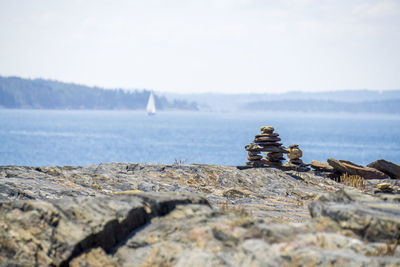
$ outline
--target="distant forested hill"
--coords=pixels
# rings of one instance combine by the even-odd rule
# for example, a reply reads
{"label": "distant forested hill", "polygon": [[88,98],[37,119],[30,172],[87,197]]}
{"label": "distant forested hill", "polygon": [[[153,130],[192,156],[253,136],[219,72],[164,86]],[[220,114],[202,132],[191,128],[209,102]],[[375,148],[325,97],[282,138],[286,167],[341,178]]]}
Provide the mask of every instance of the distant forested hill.
{"label": "distant forested hill", "polygon": [[287,100],[265,101],[261,101],[251,102],[244,105],[242,109],[249,110],[280,111],[301,112],[339,112],[362,113],[377,113],[400,114],[400,99],[396,99],[372,101],[354,102],[349,102],[330,100],[325,100],[309,99],[307,100]]}
{"label": "distant forested hill", "polygon": [[[4,77],[0,76],[0,107],[7,108],[46,109],[129,109],[136,110],[145,109],[150,92],[147,90],[142,90],[128,91],[120,89],[108,90],[96,87],[90,87],[76,84],[40,79],[26,79],[15,77]],[[197,104],[194,102],[190,102],[183,100],[168,100],[164,97],[154,95],[157,109],[161,110],[172,109],[197,110]]]}

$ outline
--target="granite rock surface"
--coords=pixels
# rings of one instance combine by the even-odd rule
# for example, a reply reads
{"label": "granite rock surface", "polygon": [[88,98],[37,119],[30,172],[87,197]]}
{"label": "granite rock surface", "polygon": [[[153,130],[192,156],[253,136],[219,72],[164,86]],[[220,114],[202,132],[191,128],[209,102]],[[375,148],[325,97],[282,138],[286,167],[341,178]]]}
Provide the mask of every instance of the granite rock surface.
{"label": "granite rock surface", "polygon": [[253,168],[241,170],[233,166],[140,164],[132,163],[109,163],[80,167],[25,167],[5,166],[0,168],[0,265],[9,266],[400,266],[399,234],[400,230],[400,199],[398,194],[375,194],[367,187],[363,192],[329,180],[323,172],[304,172],[284,171],[272,168]]}

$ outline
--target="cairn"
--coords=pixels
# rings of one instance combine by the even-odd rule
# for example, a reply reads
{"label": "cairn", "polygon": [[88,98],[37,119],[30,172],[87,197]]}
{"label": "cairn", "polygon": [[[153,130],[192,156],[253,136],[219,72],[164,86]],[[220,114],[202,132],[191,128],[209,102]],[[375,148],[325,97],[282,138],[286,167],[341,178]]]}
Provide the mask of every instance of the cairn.
{"label": "cairn", "polygon": [[288,151],[287,155],[289,163],[290,164],[298,166],[303,164],[303,162],[300,158],[302,157],[302,150],[300,149],[298,144],[293,144],[288,147]]}
{"label": "cairn", "polygon": [[248,145],[245,146],[245,148],[248,152],[248,161],[246,164],[247,166],[256,167],[260,167],[264,166],[264,163],[262,161],[262,155],[260,155],[261,151],[262,151],[262,147],[253,142]]}
{"label": "cairn", "polygon": [[[280,141],[279,134],[274,132],[274,128],[271,126],[263,126],[259,129],[261,130],[261,134],[256,135],[254,140],[255,141],[245,147],[248,152],[248,159],[247,166],[258,167],[265,166],[282,167],[283,154],[287,152],[278,141]],[[266,158],[264,160],[260,152],[265,152]]]}
{"label": "cairn", "polygon": [[262,147],[262,151],[265,152],[266,158],[262,160],[266,166],[280,167],[282,166],[283,154],[287,152],[278,141],[281,141],[281,138],[279,138],[279,133],[274,133],[274,128],[271,126],[262,126],[260,129],[262,134],[256,135],[254,142]]}
{"label": "cairn", "polygon": [[293,144],[288,147],[287,158],[288,156],[288,163],[287,163],[283,166],[294,168],[299,171],[306,171],[310,170],[310,169],[307,164],[304,164],[302,160],[299,158],[301,158],[303,154],[301,149],[300,149],[298,144]]}

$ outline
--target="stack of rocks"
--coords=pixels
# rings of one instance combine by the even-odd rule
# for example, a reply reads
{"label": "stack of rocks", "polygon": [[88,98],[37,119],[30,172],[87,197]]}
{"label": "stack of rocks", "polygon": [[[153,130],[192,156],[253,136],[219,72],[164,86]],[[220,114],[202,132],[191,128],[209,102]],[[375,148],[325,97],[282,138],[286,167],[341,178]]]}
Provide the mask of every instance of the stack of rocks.
{"label": "stack of rocks", "polygon": [[295,170],[300,171],[307,171],[311,169],[305,164],[303,162],[300,158],[302,157],[302,150],[300,149],[298,144],[293,144],[288,147],[287,158],[288,156],[288,164],[287,162],[284,166],[291,168],[295,168]]}
{"label": "stack of rocks", "polygon": [[282,144],[277,142],[281,140],[278,133],[274,133],[274,128],[271,126],[263,126],[259,129],[261,130],[261,134],[255,136],[255,140],[254,141],[258,146],[262,147],[261,151],[266,152],[266,159],[261,159],[265,166],[282,167],[283,154],[287,152],[282,146]]}
{"label": "stack of rocks", "polygon": [[262,151],[262,147],[253,142],[245,146],[245,148],[248,152],[248,161],[246,165],[248,166],[255,167],[259,167],[264,166],[264,163],[262,161],[262,155],[260,155],[261,151]]}
{"label": "stack of rocks", "polygon": [[300,158],[302,157],[302,150],[300,149],[298,144],[293,144],[288,147],[288,151],[287,155],[288,159],[290,165],[294,165],[299,166],[303,164],[303,162]]}

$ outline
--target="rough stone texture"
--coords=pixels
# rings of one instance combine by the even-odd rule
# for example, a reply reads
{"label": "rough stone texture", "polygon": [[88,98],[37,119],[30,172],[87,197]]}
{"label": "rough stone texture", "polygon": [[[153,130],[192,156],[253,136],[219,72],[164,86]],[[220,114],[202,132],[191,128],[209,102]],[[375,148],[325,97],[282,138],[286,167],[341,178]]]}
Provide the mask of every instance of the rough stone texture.
{"label": "rough stone texture", "polygon": [[101,247],[104,251],[109,252],[137,228],[146,224],[154,217],[167,214],[179,204],[191,203],[208,204],[207,200],[198,196],[180,195],[168,193],[141,193],[133,195],[121,195],[104,198],[66,198],[57,200],[39,201],[32,200],[5,202],[0,202],[0,215],[1,219],[0,230],[1,249],[0,254],[0,262],[6,265],[21,265],[32,266],[32,262],[36,265],[51,265],[64,266],[68,264],[71,259],[91,248]]}
{"label": "rough stone texture", "polygon": [[[235,167],[202,165],[173,165],[118,163],[110,163],[81,167],[0,167],[0,180],[2,199],[0,203],[0,266],[11,266],[228,266],[400,266],[400,247],[396,245],[399,236],[400,196],[384,194],[372,196],[336,183],[312,172],[300,173],[269,168],[255,168],[240,170]],[[310,217],[306,209],[309,203],[314,220]],[[335,192],[345,187],[346,191]]]}
{"label": "rough stone texture", "polygon": [[310,204],[310,210],[312,217],[322,220],[329,219],[338,227],[343,229],[350,230],[364,239],[371,241],[392,242],[398,242],[400,237],[400,196],[392,198],[382,198],[351,191],[338,191],[337,193],[328,195],[321,196],[318,200]]}
{"label": "rough stone texture", "polygon": [[390,176],[390,178],[395,179],[400,179],[400,166],[393,163],[385,160],[383,159],[379,159],[379,160],[372,162],[366,166],[374,168]]}
{"label": "rough stone texture", "polygon": [[[177,165],[122,163],[106,163],[81,167],[20,167],[10,166],[0,167],[0,200],[33,199],[42,199],[83,196],[97,197],[111,195],[116,192],[131,190],[138,190],[144,192],[178,192],[203,193],[214,207],[220,207],[226,204],[239,206],[258,216],[284,221],[301,222],[310,218],[307,206],[318,194],[336,190],[340,185],[333,181],[310,173],[302,173],[295,171],[284,171],[272,168],[253,168],[241,170],[233,166],[199,165]],[[224,197],[223,192],[228,189],[240,187],[253,193],[247,198]]]}
{"label": "rough stone texture", "polygon": [[390,177],[384,173],[374,168],[361,166],[356,164],[349,161],[340,160],[336,160],[331,158],[327,160],[330,166],[331,166],[337,171],[341,173],[346,173],[352,175],[358,175],[364,178],[365,179],[389,179]]}

